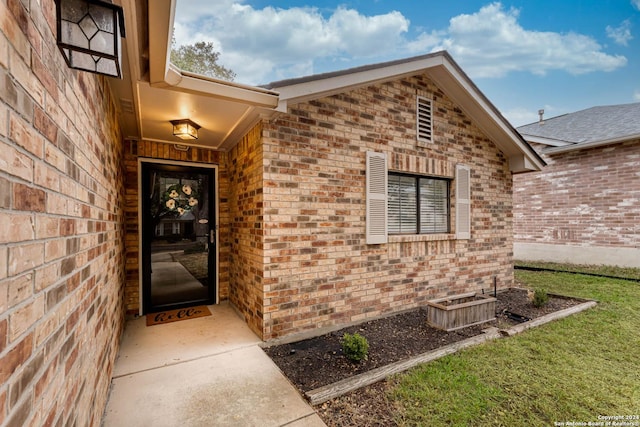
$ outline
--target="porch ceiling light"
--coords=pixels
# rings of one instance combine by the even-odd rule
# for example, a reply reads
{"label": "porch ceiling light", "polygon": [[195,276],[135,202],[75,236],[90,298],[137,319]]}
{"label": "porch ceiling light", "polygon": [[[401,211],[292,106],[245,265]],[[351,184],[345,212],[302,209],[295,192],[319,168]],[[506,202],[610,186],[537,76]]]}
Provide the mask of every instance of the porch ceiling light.
{"label": "porch ceiling light", "polygon": [[186,140],[193,140],[198,139],[198,130],[200,127],[199,125],[188,119],[182,119],[180,120],[175,120],[171,121],[173,128],[173,135],[181,139]]}
{"label": "porch ceiling light", "polygon": [[125,37],[123,10],[121,6],[115,5],[110,2],[98,0],[56,0],[57,44],[68,66],[72,68],[113,77],[122,78],[121,45],[121,37]]}

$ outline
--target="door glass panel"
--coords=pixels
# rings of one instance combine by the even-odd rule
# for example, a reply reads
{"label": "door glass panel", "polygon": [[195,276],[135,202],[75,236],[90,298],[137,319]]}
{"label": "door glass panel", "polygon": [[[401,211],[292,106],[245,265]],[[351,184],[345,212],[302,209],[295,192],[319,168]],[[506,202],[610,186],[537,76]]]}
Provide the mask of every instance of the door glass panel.
{"label": "door glass panel", "polygon": [[147,177],[149,183],[148,206],[148,224],[146,228],[147,241],[145,246],[150,252],[150,273],[148,279],[150,283],[145,287],[148,291],[149,311],[200,302],[212,302],[215,283],[210,266],[213,248],[210,242],[210,230],[213,230],[210,215],[212,211],[211,189],[213,185],[210,173],[184,168],[177,170],[166,170],[159,168],[150,168]]}

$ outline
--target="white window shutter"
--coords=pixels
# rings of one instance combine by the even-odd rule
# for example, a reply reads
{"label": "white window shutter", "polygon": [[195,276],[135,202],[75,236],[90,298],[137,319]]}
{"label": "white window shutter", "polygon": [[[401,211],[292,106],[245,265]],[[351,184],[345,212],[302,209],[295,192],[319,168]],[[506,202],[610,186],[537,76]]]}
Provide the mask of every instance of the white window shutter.
{"label": "white window shutter", "polygon": [[470,187],[470,167],[462,165],[456,165],[456,237],[459,239],[469,239],[471,232],[471,210]]}
{"label": "white window shutter", "polygon": [[366,152],[366,244],[382,244],[387,243],[387,162],[385,153],[371,152]]}

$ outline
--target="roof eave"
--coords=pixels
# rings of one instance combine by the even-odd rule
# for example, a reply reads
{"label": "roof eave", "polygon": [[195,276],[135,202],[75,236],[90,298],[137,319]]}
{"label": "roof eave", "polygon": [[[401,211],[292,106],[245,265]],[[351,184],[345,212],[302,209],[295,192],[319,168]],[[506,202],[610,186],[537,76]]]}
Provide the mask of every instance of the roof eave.
{"label": "roof eave", "polygon": [[278,103],[278,93],[274,91],[252,86],[239,84],[212,78],[184,71],[170,63],[171,36],[175,14],[176,0],[155,0],[154,7],[149,8],[149,33],[153,36],[149,38],[149,82],[152,87],[164,87],[200,95],[218,97],[223,99],[246,103],[255,106],[269,108],[275,108]]}
{"label": "roof eave", "polygon": [[281,103],[280,107],[286,108],[286,105],[322,98],[358,88],[418,74],[424,70],[442,64],[444,56],[440,53],[421,56],[409,61],[398,61],[390,62],[388,66],[374,67],[367,66],[343,71],[323,74],[306,78],[293,79],[272,83],[266,87],[279,91]]}
{"label": "roof eave", "polygon": [[574,144],[567,146],[563,146],[544,149],[543,153],[548,155],[564,153],[586,149],[595,148],[629,141],[636,140],[640,140],[640,134],[636,134],[634,135],[630,135],[623,137],[613,138],[604,140],[594,141],[586,143]]}
{"label": "roof eave", "polygon": [[444,52],[442,66],[429,69],[427,73],[435,82],[474,122],[484,133],[492,139],[509,160],[509,166],[512,173],[521,173],[539,171],[547,164],[539,155],[485,96],[448,53]]}
{"label": "roof eave", "polygon": [[536,143],[553,147],[561,147],[575,145],[575,142],[543,137],[521,133],[524,139],[529,143]]}
{"label": "roof eave", "polygon": [[509,160],[512,173],[519,173],[539,170],[545,166],[545,162],[498,111],[460,68],[446,51],[442,51],[402,61],[395,61],[374,66],[361,67],[351,70],[274,83],[267,86],[280,92],[279,111],[287,112],[288,105],[333,95],[366,86],[425,73],[455,102],[471,117],[474,121],[498,146]]}
{"label": "roof eave", "polygon": [[128,35],[123,44],[129,66],[125,75],[129,80],[127,85],[112,86],[117,104],[132,100],[133,110],[121,115],[121,122],[126,129],[126,137],[173,144],[183,142],[174,137],[171,130],[170,120],[178,118],[192,118],[200,124],[199,138],[187,145],[225,151],[232,147],[261,119],[277,113],[278,93],[272,90],[215,79],[181,70],[170,62],[171,38],[175,14],[176,0],[153,0],[153,5],[148,5],[146,0],[118,0],[124,6]]}

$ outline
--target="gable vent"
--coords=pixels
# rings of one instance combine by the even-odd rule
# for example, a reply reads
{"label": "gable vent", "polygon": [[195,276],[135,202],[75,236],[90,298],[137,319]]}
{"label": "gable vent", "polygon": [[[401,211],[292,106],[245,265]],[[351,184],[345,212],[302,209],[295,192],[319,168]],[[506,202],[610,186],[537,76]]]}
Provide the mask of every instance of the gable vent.
{"label": "gable vent", "polygon": [[132,114],[134,113],[134,105],[132,100],[120,98],[120,105],[123,113]]}
{"label": "gable vent", "polygon": [[432,100],[419,96],[417,99],[417,137],[419,141],[428,142],[432,142]]}

